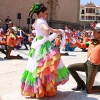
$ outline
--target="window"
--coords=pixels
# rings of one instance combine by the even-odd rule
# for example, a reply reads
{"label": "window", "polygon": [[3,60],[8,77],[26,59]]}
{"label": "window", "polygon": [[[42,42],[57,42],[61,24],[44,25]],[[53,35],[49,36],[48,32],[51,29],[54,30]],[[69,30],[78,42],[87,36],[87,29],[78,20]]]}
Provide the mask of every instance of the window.
{"label": "window", "polygon": [[92,20],[92,16],[88,16],[88,20]]}
{"label": "window", "polygon": [[82,9],[82,13],[80,14],[84,14],[84,9]]}
{"label": "window", "polygon": [[98,15],[99,14],[99,10],[96,10],[96,14]]}
{"label": "window", "polygon": [[100,17],[98,16],[96,16],[96,20],[100,20]]}
{"label": "window", "polygon": [[95,17],[93,16],[86,16],[86,20],[95,20]]}
{"label": "window", "polygon": [[85,16],[81,16],[81,20],[85,20]]}
{"label": "window", "polygon": [[86,8],[86,13],[95,13],[95,9],[93,8]]}

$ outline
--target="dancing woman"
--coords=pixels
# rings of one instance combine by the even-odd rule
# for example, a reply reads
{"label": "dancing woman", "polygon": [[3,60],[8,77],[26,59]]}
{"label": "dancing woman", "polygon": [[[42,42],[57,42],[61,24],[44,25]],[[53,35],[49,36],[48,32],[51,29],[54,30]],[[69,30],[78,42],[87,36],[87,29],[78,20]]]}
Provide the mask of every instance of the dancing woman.
{"label": "dancing woman", "polygon": [[[56,29],[49,28],[49,27],[46,21],[47,16],[48,12],[47,8],[42,4],[35,3],[37,4],[33,4],[31,10],[29,14],[31,16],[35,13],[37,14],[37,18],[35,22],[32,26],[33,27],[34,27],[36,32],[36,36],[34,40],[32,42],[31,49],[29,53],[29,57],[27,65],[25,70],[22,75],[21,84],[21,91],[22,95],[27,96],[39,98],[41,97],[48,96],[48,97],[56,95],[57,90],[57,86],[61,84],[63,84],[67,82],[69,77],[69,72],[68,70],[63,63],[60,56],[60,53],[59,53],[51,42],[51,41],[57,37],[59,33],[63,33],[60,31],[62,30]],[[57,32],[50,35],[49,36],[50,31],[51,29],[51,32]]]}

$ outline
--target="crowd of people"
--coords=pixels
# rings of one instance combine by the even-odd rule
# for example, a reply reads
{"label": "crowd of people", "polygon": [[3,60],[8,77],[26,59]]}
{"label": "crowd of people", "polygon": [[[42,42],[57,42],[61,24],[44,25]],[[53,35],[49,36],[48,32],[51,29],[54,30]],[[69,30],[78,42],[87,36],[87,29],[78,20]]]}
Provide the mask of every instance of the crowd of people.
{"label": "crowd of people", "polygon": [[[21,49],[21,48],[23,44],[25,48],[23,49],[26,50],[27,50],[31,48],[31,44],[33,39],[34,39],[36,35],[35,28],[31,26],[30,31],[25,27],[24,28],[20,28],[16,26],[17,25],[10,20],[12,19],[9,19],[9,15],[5,21],[6,23],[6,31],[3,30],[3,28],[0,28],[0,46],[1,44],[0,51],[5,54],[6,54],[6,57],[5,58],[10,59],[14,59],[18,58],[14,56],[15,57],[10,57],[11,52],[14,48],[18,50]],[[77,47],[71,43],[67,37],[67,35],[65,35],[65,38],[64,45],[61,49],[60,47],[62,39],[62,35],[60,34],[53,40],[55,41],[52,41],[61,55],[69,55],[68,52],[69,51],[75,51],[73,50]],[[80,30],[72,29],[74,30],[69,29],[67,25],[65,26],[65,30],[69,32],[71,36],[75,38],[82,43],[82,42],[84,43],[90,41],[92,36],[92,31],[88,31],[88,32],[85,30]],[[82,51],[87,51],[87,49],[82,48]],[[62,51],[66,51],[65,53],[61,53],[60,51],[62,50]],[[9,47],[7,46],[12,47],[8,50],[7,48]],[[8,43],[10,40],[10,44]],[[19,55],[18,56],[20,59]],[[27,46],[28,45],[30,46]],[[9,54],[8,52],[9,51]]]}
{"label": "crowd of people", "polygon": [[7,59],[17,59],[17,58],[21,59],[24,58],[19,55],[19,54],[16,56],[12,56],[10,55],[12,50],[17,49],[15,50],[19,50],[22,46],[23,44],[25,47],[24,51],[25,50],[28,50],[28,46],[26,45],[29,45],[29,50],[31,47],[31,43],[35,36],[35,32],[33,28],[31,26],[31,32],[29,33],[28,29],[26,27],[22,28],[17,27],[15,23],[14,23],[10,20],[8,21],[7,19],[6,22],[7,20],[6,30],[5,32],[1,26],[0,31],[0,51],[6,55],[4,58]]}
{"label": "crowd of people", "polygon": [[[80,30],[72,29],[74,30],[69,29],[67,25],[65,27],[65,32],[68,32],[71,36],[72,37],[74,38],[81,43],[85,43],[91,41],[91,40],[93,36],[93,31],[91,30]],[[74,51],[77,46],[72,44],[69,40],[70,39],[66,36],[68,35],[65,35],[65,42],[63,48],[60,48],[60,46],[62,40],[62,36],[60,33],[57,38],[56,37],[54,43],[60,53],[60,49],[63,51],[70,51]],[[81,48],[83,52],[87,52],[87,48]],[[68,52],[64,53],[61,53],[61,55],[69,55]]]}
{"label": "crowd of people", "polygon": [[[10,19],[8,23],[8,20],[6,19],[5,21],[7,22],[6,29],[6,31],[3,30],[3,28],[0,28],[0,46],[1,44],[0,51],[5,54],[6,54],[6,56],[5,58],[10,59],[10,54],[9,54],[8,58],[7,55],[8,55],[7,53],[9,50],[9,53],[12,53],[10,52],[14,49],[18,49],[17,50],[21,49],[24,44],[25,49],[24,47],[24,51],[25,50],[31,49],[31,44],[36,35],[35,28],[34,29],[31,25],[30,32],[29,31],[26,27],[22,28],[17,27]],[[62,39],[62,35],[60,34],[54,39],[55,40],[51,42],[54,43],[55,46],[62,56],[63,55],[69,55],[68,52],[69,51],[74,51],[74,49],[78,46],[73,45],[69,40],[66,34],[65,37],[64,45],[61,49],[60,47]],[[65,31],[68,31],[72,37],[73,37],[82,43],[84,43],[90,41],[92,37],[92,31],[80,30],[72,29],[74,30],[69,29],[67,25],[65,27]],[[81,48],[84,52],[88,50],[84,48],[83,48]],[[12,48],[8,50],[7,50],[8,45],[10,47]],[[62,50],[62,51],[66,51],[65,53],[61,53],[60,51]],[[16,57],[11,57],[11,59],[16,59]],[[10,44],[8,43],[10,40]],[[12,38],[9,38],[10,37]]]}
{"label": "crowd of people", "polygon": [[[57,86],[65,84],[68,80],[69,78],[69,74],[71,74],[77,83],[77,87],[73,88],[72,90],[76,91],[85,90],[86,88],[86,92],[89,93],[100,92],[100,86],[93,86],[93,85],[97,71],[98,73],[100,62],[100,23],[95,24],[94,29],[94,30],[89,31],[83,30],[79,31],[81,30],[72,29],[74,30],[69,29],[67,25],[66,25],[64,30],[60,29],[54,29],[50,27],[46,21],[47,15],[48,15],[48,11],[46,7],[42,4],[37,3],[32,5],[29,15],[31,18],[34,13],[38,14],[37,15],[37,18],[31,27],[31,31],[29,34],[25,28],[23,29],[16,27],[15,23],[12,23],[11,20],[7,23],[7,32],[5,33],[1,27],[0,30],[0,44],[1,46],[0,51],[6,55],[5,59],[20,59],[24,58],[19,55],[15,56],[11,56],[11,51],[15,48],[20,49],[21,45],[24,44],[25,46],[25,50],[27,50],[28,49],[27,44],[28,44],[30,48],[29,53],[29,58],[27,63],[26,68],[23,73],[21,79],[21,93],[23,96],[27,96],[39,98],[46,96],[49,97],[56,95],[57,91]],[[72,64],[67,67],[66,68],[61,58],[60,48],[61,49],[65,51],[74,51],[75,47],[78,47],[82,49],[82,51],[85,51],[89,54],[85,63],[80,63]],[[86,83],[81,79],[76,71],[81,71],[86,73]],[[68,52],[64,54],[68,56]]]}

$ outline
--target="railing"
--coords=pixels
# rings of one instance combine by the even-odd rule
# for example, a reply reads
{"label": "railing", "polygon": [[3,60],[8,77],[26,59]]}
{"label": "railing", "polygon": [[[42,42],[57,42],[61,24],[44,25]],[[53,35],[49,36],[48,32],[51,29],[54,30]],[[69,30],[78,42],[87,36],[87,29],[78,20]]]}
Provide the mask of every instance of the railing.
{"label": "railing", "polygon": [[96,21],[97,20],[98,22],[98,19],[80,19],[80,21]]}
{"label": "railing", "polygon": [[95,13],[96,15],[100,15],[100,13]]}

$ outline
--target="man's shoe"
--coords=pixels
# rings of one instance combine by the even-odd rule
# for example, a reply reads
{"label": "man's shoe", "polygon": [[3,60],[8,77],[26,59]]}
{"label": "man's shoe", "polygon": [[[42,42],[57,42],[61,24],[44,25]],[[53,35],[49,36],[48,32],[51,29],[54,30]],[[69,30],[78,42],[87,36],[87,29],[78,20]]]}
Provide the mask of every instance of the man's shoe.
{"label": "man's shoe", "polygon": [[23,50],[28,50],[28,48],[26,48]]}
{"label": "man's shoe", "polygon": [[66,51],[65,55],[69,55]]}
{"label": "man's shoe", "polygon": [[7,57],[4,57],[4,59],[7,59]]}
{"label": "man's shoe", "polygon": [[85,90],[85,86],[81,87],[77,86],[77,87],[71,89],[75,91]]}
{"label": "man's shoe", "polygon": [[23,57],[18,54],[18,56],[17,54],[18,59],[23,59]]}

